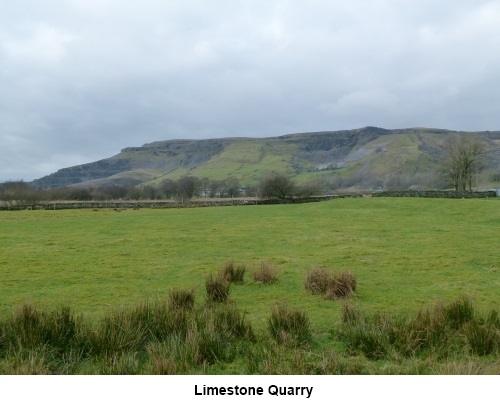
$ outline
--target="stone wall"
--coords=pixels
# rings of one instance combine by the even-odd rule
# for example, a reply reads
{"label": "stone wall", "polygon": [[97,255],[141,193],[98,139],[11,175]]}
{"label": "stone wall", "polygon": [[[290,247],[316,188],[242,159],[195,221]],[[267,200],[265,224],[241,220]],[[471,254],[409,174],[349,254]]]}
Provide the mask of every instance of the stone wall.
{"label": "stone wall", "polygon": [[[205,201],[200,200],[183,202],[179,201],[168,201],[78,201],[40,202],[31,206],[22,207],[14,206],[10,208],[14,210],[19,209],[48,210],[75,209],[113,209],[117,210],[126,209],[155,208],[175,208],[198,207],[244,205],[255,204],[255,201],[237,200]],[[0,207],[0,209],[6,210],[10,207]]]}
{"label": "stone wall", "polygon": [[179,208],[202,207],[231,206],[280,204],[295,203],[303,203],[316,202],[339,198],[361,197],[361,195],[333,195],[329,196],[323,196],[303,198],[299,198],[285,201],[279,200],[263,200],[252,198],[246,199],[242,198],[234,199],[198,199],[185,201],[169,200],[133,201],[119,200],[121,201],[67,201],[39,202],[33,205],[21,206],[14,205],[10,207],[0,202],[0,210],[21,210],[25,209],[32,210],[50,210],[73,209],[113,209],[117,210],[126,209],[155,208]]}
{"label": "stone wall", "polygon": [[284,201],[280,200],[257,200],[253,198],[246,199],[242,198],[234,199],[200,199],[184,201],[168,200],[144,201],[69,201],[47,202],[39,202],[33,205],[21,206],[14,205],[10,206],[3,204],[0,200],[0,210],[50,210],[73,209],[113,209],[117,210],[128,209],[153,208],[179,208],[202,207],[255,205],[282,204],[291,204],[317,202],[342,198],[381,197],[412,197],[435,198],[496,198],[496,191],[474,192],[430,191],[387,191],[385,192],[378,192],[371,194],[356,194],[334,195],[299,198]]}
{"label": "stone wall", "polygon": [[373,197],[411,197],[434,198],[456,198],[460,199],[467,198],[491,198],[497,196],[495,191],[469,192],[457,191],[385,191],[383,192],[373,193]]}

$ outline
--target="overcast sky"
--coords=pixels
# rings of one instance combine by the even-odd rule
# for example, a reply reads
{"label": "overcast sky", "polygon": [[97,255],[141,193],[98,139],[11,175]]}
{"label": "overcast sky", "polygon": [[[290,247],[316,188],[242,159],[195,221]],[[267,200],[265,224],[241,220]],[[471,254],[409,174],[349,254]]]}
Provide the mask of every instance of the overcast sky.
{"label": "overcast sky", "polygon": [[392,129],[418,126],[462,130],[500,130],[500,1],[461,0],[130,0],[0,0],[0,181],[38,178],[64,168],[113,156],[123,148],[165,139],[240,136],[277,136],[289,133],[360,128],[369,125]]}

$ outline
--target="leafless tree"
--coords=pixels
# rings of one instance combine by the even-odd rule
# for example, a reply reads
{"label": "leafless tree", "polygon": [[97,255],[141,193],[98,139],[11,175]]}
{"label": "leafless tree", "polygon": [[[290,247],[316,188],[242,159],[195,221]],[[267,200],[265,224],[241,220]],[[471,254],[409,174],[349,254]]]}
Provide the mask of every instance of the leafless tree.
{"label": "leafless tree", "polygon": [[240,193],[240,183],[237,177],[231,176],[232,177],[228,177],[225,181],[227,186],[227,191],[228,197],[235,198],[233,197],[238,197]]}
{"label": "leafless tree", "polygon": [[202,197],[207,198],[210,192],[210,182],[209,178],[205,177],[201,179],[200,180],[200,192]]}
{"label": "leafless tree", "polygon": [[159,187],[161,192],[165,198],[169,199],[173,198],[176,195],[177,191],[177,186],[176,182],[170,179],[166,179],[161,182]]}
{"label": "leafless tree", "polygon": [[193,198],[197,191],[199,187],[199,180],[197,177],[189,176],[183,176],[176,182],[177,188],[178,196],[184,200]]}
{"label": "leafless tree", "polygon": [[441,166],[441,170],[444,176],[450,183],[456,191],[472,191],[472,179],[474,171],[479,168],[481,158],[486,148],[484,141],[477,137],[469,135],[452,135],[446,141],[444,147],[445,155]]}
{"label": "leafless tree", "polygon": [[273,199],[281,200],[281,201],[293,199],[296,194],[296,188],[294,182],[291,178],[286,175],[282,174],[272,174],[267,176],[260,181],[259,193],[262,198]]}

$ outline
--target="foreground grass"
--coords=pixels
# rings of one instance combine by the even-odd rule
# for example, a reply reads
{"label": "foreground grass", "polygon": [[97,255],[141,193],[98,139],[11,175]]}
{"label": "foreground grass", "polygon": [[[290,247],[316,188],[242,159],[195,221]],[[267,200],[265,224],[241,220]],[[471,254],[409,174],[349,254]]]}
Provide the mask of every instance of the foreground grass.
{"label": "foreground grass", "polygon": [[98,323],[89,323],[66,307],[48,312],[43,312],[28,304],[21,306],[11,316],[0,320],[0,373],[9,374],[275,374],[498,374],[500,370],[498,359],[500,352],[500,318],[494,309],[485,316],[477,312],[471,300],[465,296],[447,305],[439,304],[408,317],[395,316],[386,313],[370,316],[344,303],[341,326],[331,328],[330,338],[339,344],[338,348],[325,350],[314,338],[307,313],[281,302],[273,307],[267,319],[267,333],[256,333],[242,311],[232,304],[210,304],[185,308],[173,306],[165,300],[143,303],[127,309],[117,310],[105,315]]}
{"label": "foreground grass", "polygon": [[384,312],[409,315],[440,300],[447,303],[464,293],[473,298],[478,311],[486,312],[498,307],[500,284],[498,256],[499,200],[460,200],[378,199],[349,199],[301,205],[258,206],[125,211],[99,210],[0,212],[0,314],[7,316],[18,306],[29,300],[42,312],[67,305],[90,322],[98,323],[111,310],[134,303],[161,298],[171,289],[177,287],[192,288],[199,297],[203,293],[206,276],[230,260],[247,265],[249,272],[264,260],[276,266],[280,280],[272,284],[255,283],[249,275],[243,282],[231,286],[231,300],[236,301],[257,334],[265,331],[271,306],[282,300],[308,313],[315,344],[325,350],[335,350],[339,344],[331,335],[332,326],[340,327],[342,305],[337,301],[324,300],[307,292],[304,286],[304,277],[314,267],[355,274],[358,279],[356,301],[367,315]]}

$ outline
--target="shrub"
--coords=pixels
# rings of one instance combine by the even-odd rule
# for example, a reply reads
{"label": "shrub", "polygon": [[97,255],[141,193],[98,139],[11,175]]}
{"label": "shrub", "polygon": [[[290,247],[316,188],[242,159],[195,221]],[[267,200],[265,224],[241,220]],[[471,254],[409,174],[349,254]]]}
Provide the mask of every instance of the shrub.
{"label": "shrub", "polygon": [[337,275],[333,275],[330,279],[328,285],[325,297],[327,299],[341,299],[348,298],[355,294],[356,290],[356,277],[352,273],[348,272],[344,272]]}
{"label": "shrub", "polygon": [[261,262],[258,268],[252,273],[254,281],[259,282],[266,284],[270,284],[274,283],[278,281],[278,272],[276,268],[273,264],[266,262]]}
{"label": "shrub", "polygon": [[195,293],[193,289],[174,289],[169,292],[168,302],[169,310],[177,310],[181,309],[188,310],[192,310],[194,306],[195,300]]}
{"label": "shrub", "polygon": [[206,287],[207,297],[209,301],[218,302],[225,302],[228,300],[230,289],[230,285],[229,281],[225,278],[220,276],[216,277],[209,275],[206,280],[205,287]]}
{"label": "shrub", "polygon": [[230,282],[244,282],[244,275],[246,271],[246,266],[242,264],[236,266],[233,261],[229,261],[221,269],[220,276],[226,279]]}
{"label": "shrub", "polygon": [[303,312],[294,309],[283,303],[279,303],[272,308],[271,315],[268,322],[268,328],[271,335],[278,344],[304,345],[309,342],[311,338],[310,323],[308,316]]}
{"label": "shrub", "polygon": [[306,290],[314,294],[324,294],[327,292],[332,276],[326,269],[316,268],[311,269],[306,276],[304,284]]}

